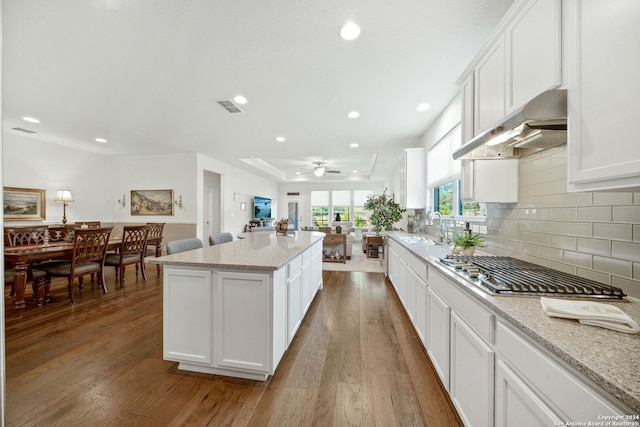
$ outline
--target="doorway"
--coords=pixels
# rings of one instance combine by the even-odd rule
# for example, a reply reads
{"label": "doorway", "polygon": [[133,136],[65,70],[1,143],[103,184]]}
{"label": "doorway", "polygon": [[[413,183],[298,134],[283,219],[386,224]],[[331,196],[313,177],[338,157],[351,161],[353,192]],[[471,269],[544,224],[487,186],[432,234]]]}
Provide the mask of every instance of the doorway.
{"label": "doorway", "polygon": [[219,233],[222,227],[221,220],[221,175],[204,170],[203,175],[203,179],[202,232],[202,238],[204,245],[209,245],[209,236]]}
{"label": "doorway", "polygon": [[293,222],[294,226],[294,230],[299,230],[302,222],[302,217],[300,214],[301,199],[298,197],[285,197],[285,202],[287,209],[287,218]]}

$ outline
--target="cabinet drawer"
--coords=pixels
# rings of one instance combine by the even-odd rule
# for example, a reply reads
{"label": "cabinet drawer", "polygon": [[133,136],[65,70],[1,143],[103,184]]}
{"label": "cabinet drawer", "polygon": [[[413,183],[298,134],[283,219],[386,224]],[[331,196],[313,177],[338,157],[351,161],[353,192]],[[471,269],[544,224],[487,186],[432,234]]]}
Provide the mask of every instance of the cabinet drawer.
{"label": "cabinet drawer", "polygon": [[472,329],[491,345],[494,341],[495,316],[489,311],[484,308],[461,290],[433,269],[432,270],[429,279],[429,286],[433,287],[444,298],[454,311],[468,323]]}
{"label": "cabinet drawer", "polygon": [[428,268],[425,262],[413,254],[407,251],[406,258],[406,262],[415,273],[426,282],[428,279]]}
{"label": "cabinet drawer", "polygon": [[496,349],[514,370],[539,391],[543,399],[553,406],[557,406],[569,420],[598,420],[598,416],[629,413],[616,407],[605,399],[596,389],[589,386],[580,378],[562,366],[563,362],[548,354],[531,343],[519,333],[501,322],[498,321],[496,335]]}
{"label": "cabinet drawer", "polygon": [[287,264],[287,279],[291,278],[300,271],[302,264],[302,255],[298,255]]}
{"label": "cabinet drawer", "polygon": [[326,235],[324,239],[324,243],[327,244],[340,244],[344,243],[346,239],[344,238],[347,236],[341,235]]}

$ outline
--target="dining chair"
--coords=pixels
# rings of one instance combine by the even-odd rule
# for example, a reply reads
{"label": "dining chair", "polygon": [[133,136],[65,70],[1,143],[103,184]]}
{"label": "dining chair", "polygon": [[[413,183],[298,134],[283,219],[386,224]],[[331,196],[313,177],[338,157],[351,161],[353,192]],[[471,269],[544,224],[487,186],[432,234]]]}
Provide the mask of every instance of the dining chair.
{"label": "dining chair", "polygon": [[[40,269],[30,268],[27,272],[27,282],[31,281],[34,300],[38,300],[38,305],[41,305],[41,303],[44,299],[45,292],[44,287],[46,272]],[[15,285],[14,280],[15,270],[11,268],[4,271],[4,280],[5,286],[11,286],[9,297],[13,297],[15,294]]]}
{"label": "dining chair", "polygon": [[49,268],[45,270],[48,277],[67,277],[70,296],[71,304],[75,304],[74,293],[74,284],[75,278],[78,278],[79,288],[82,292],[83,282],[83,276],[87,275],[91,275],[91,282],[94,283],[94,279],[96,272],[98,275],[98,283],[105,294],[107,292],[107,288],[104,278],[104,263],[112,227],[106,227],[102,228],[92,228],[82,229],[78,228],[74,230],[72,258],[70,262]]}
{"label": "dining chair", "polygon": [[45,235],[48,230],[48,226],[38,226],[34,227],[4,227],[6,239],[5,240],[9,246],[14,246],[35,245],[44,243]]}
{"label": "dining chair", "polygon": [[170,242],[167,243],[166,248],[168,255],[191,250],[196,249],[203,248],[203,243],[200,239],[196,238],[189,238],[185,239],[182,239]]}
{"label": "dining chair", "polygon": [[114,266],[116,270],[116,282],[120,282],[120,287],[123,287],[125,269],[127,265],[136,264],[136,276],[138,272],[137,266],[140,265],[140,270],[144,281],[146,281],[146,272],[144,259],[145,255],[148,236],[148,225],[138,225],[136,226],[124,226],[122,233],[122,242],[116,253],[107,253],[104,264],[106,266]]}
{"label": "dining chair", "polygon": [[[153,256],[157,257],[162,256],[162,243],[163,231],[165,223],[158,223],[146,222],[149,229],[148,233],[147,244],[147,256]],[[161,269],[161,264],[156,264],[157,272],[160,273]]]}
{"label": "dining chair", "polygon": [[209,241],[210,245],[216,245],[224,243],[233,241],[233,235],[230,233],[226,232],[224,233],[220,233],[213,235],[209,236]]}

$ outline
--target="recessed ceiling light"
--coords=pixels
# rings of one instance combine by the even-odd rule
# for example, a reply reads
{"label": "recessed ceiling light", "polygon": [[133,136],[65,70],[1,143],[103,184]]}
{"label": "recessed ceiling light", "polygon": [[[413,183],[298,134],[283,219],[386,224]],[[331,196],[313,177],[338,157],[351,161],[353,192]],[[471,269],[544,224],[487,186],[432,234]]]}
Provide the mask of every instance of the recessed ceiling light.
{"label": "recessed ceiling light", "polygon": [[102,138],[95,138],[95,141],[98,142],[103,143],[107,143],[108,141],[106,139]]}
{"label": "recessed ceiling light", "polygon": [[348,117],[352,119],[357,118],[360,116],[360,113],[356,111],[352,111],[348,113]]}
{"label": "recessed ceiling light", "polygon": [[360,34],[360,27],[356,24],[352,22],[347,22],[342,28],[340,32],[341,37],[346,40],[350,41],[356,39]]}
{"label": "recessed ceiling light", "polygon": [[28,122],[35,123],[40,123],[40,120],[36,118],[25,116],[26,117],[22,117],[22,119]]}
{"label": "recessed ceiling light", "polygon": [[357,143],[351,143],[350,146],[351,148],[355,148],[359,147],[359,144]]}
{"label": "recessed ceiling light", "polygon": [[276,141],[279,142],[284,142],[287,140],[283,137],[281,136],[277,136],[279,137],[276,137]]}
{"label": "recessed ceiling light", "polygon": [[300,171],[296,171],[296,175],[300,175],[302,173]]}
{"label": "recessed ceiling light", "polygon": [[241,95],[238,95],[233,98],[233,100],[238,104],[243,105],[247,103],[249,101],[245,97]]}
{"label": "recessed ceiling light", "polygon": [[426,103],[421,103],[416,107],[417,111],[422,112],[427,111],[429,108],[430,110],[430,105]]}
{"label": "recessed ceiling light", "polygon": [[357,170],[353,170],[352,173],[356,174],[358,171]]}

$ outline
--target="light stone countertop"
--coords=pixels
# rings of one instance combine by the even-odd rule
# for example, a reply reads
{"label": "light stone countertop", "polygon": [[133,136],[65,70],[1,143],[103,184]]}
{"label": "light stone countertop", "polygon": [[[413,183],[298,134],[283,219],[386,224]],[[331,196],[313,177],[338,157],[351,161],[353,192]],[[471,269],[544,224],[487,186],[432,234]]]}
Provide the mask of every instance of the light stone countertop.
{"label": "light stone countertop", "polygon": [[[478,289],[468,281],[441,264],[438,259],[448,253],[449,244],[434,245],[414,244],[405,242],[401,237],[415,237],[420,235],[397,232],[386,233],[397,242],[428,263],[429,267],[436,269],[469,295],[525,334],[632,409],[636,413],[640,413],[640,333],[630,334],[582,324],[575,320],[548,317],[543,311],[538,297],[494,296]],[[615,305],[640,324],[640,300],[628,297],[623,300],[598,299],[597,302]]]}
{"label": "light stone countertop", "polygon": [[282,267],[290,260],[314,244],[324,238],[324,233],[308,231],[300,231],[291,236],[277,235],[273,232],[248,233],[239,239],[219,245],[207,246],[203,248],[155,258],[147,258],[147,263],[164,265],[251,270],[276,270]]}

